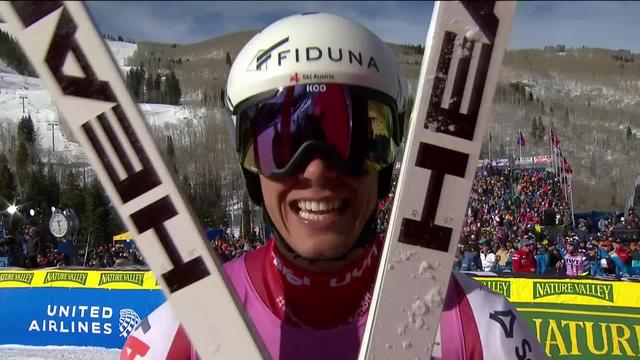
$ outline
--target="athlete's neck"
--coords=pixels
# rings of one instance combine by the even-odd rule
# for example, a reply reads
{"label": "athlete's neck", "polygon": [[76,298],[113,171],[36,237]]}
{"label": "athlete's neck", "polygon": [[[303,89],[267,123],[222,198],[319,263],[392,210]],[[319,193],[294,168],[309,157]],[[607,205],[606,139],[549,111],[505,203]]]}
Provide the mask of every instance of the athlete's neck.
{"label": "athlete's neck", "polygon": [[278,246],[278,242],[275,242],[275,251],[280,255],[286,258],[300,268],[313,273],[327,273],[338,272],[346,267],[362,256],[363,252],[367,251],[370,247],[364,248],[357,248],[353,249],[345,256],[338,259],[326,260],[317,260],[304,258],[292,252]]}
{"label": "athlete's neck", "polygon": [[358,319],[367,313],[380,258],[383,236],[380,236],[376,241],[361,250],[359,255],[339,268],[320,272],[314,271],[291,260],[280,252],[272,239],[262,248],[247,256],[246,261],[248,271],[253,284],[262,299],[272,312],[282,320],[298,326],[322,329],[338,326]]}

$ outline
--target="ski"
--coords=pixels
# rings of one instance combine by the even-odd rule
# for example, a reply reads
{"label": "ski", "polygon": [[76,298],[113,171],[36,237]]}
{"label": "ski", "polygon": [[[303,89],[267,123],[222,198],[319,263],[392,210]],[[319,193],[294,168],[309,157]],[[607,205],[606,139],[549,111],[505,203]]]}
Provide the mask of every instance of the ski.
{"label": "ski", "polygon": [[504,53],[508,42],[515,2],[478,1],[438,1],[435,5],[428,32],[418,86],[389,224],[359,359],[405,359],[430,358],[432,351],[457,245],[484,135],[492,108],[494,94]]}
{"label": "ski", "polygon": [[[129,231],[135,235],[136,243],[159,282],[176,317],[184,328],[201,359],[258,359],[266,357],[261,342],[252,330],[252,326],[235,297],[235,293],[223,272],[221,265],[210,250],[201,228],[181,195],[171,174],[166,166],[138,107],[127,90],[121,74],[83,4],[75,1],[60,2],[16,1],[0,3],[0,16],[10,27],[11,31],[51,95],[77,140],[86,154],[100,181]],[[128,349],[130,359],[145,357],[148,347],[143,344],[134,349]]]}

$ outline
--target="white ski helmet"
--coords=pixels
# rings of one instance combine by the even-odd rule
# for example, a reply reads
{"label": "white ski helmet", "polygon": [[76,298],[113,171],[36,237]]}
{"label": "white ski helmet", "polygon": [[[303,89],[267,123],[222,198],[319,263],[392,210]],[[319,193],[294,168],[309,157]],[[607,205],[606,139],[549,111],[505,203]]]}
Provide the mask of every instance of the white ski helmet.
{"label": "white ski helmet", "polygon": [[[325,13],[310,13],[290,16],[275,22],[257,34],[244,46],[235,59],[229,72],[225,97],[226,106],[231,111],[234,127],[238,128],[236,112],[242,103],[268,91],[280,89],[293,85],[305,84],[332,83],[359,86],[383,93],[395,101],[395,109],[399,115],[406,111],[407,83],[396,57],[388,46],[375,34],[363,26],[343,17]],[[251,199],[259,205],[262,199],[257,177],[244,170]],[[380,193],[389,192],[392,165],[388,172],[384,170]],[[238,130],[232,140],[237,144]],[[395,139],[399,145],[399,139]]]}
{"label": "white ski helmet", "polygon": [[363,26],[343,17],[325,13],[313,13],[289,16],[272,24],[256,35],[244,46],[234,61],[228,77],[226,95],[226,106],[233,112],[236,105],[252,96],[269,90],[300,83],[337,83],[363,86],[380,91],[394,98],[399,112],[404,112],[407,93],[407,84],[395,55],[385,43],[372,32]]}

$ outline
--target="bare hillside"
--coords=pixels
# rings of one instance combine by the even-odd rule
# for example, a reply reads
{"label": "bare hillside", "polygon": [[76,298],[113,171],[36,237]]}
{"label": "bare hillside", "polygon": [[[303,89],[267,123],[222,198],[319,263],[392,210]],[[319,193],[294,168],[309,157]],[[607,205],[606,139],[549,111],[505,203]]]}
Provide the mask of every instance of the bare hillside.
{"label": "bare hillside", "polygon": [[[574,199],[577,211],[594,209],[622,209],[632,189],[633,181],[640,170],[637,161],[640,131],[640,61],[640,56],[621,50],[581,48],[562,51],[555,49],[538,49],[509,51],[505,57],[501,81],[496,98],[496,115],[490,126],[490,130],[494,136],[492,155],[507,156],[517,154],[518,149],[515,143],[515,135],[520,128],[529,142],[523,150],[523,156],[550,153],[548,142],[548,131],[552,125],[559,134],[562,149],[574,171]],[[532,133],[534,116],[543,122],[545,136],[537,139]],[[488,154],[486,142],[484,152]]]}
{"label": "bare hillside", "polygon": [[[633,181],[640,168],[636,162],[640,132],[640,56],[627,51],[589,48],[567,49],[563,47],[508,51],[505,57],[500,83],[496,96],[496,114],[489,128],[493,136],[492,157],[517,157],[519,152],[515,144],[515,134],[522,129],[528,144],[523,150],[523,156],[549,154],[548,133],[550,127],[554,127],[560,135],[562,150],[574,169],[574,198],[577,211],[593,209],[621,209],[630,193]],[[142,63],[147,69],[174,70],[180,80],[184,101],[193,106],[222,106],[221,100],[229,66],[241,48],[257,31],[247,31],[228,35],[189,45],[141,43],[129,64],[136,66]],[[415,94],[423,50],[422,46],[389,44],[399,58],[410,85],[411,92]],[[534,118],[544,126],[543,135],[534,136],[533,128]],[[484,143],[483,156],[488,157],[488,144]]]}

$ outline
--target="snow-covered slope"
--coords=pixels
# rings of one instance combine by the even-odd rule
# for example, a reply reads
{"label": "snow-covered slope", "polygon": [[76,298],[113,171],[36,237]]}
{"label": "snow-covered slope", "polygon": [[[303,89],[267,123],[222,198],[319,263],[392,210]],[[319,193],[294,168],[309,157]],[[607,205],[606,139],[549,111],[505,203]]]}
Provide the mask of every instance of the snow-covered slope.
{"label": "snow-covered slope", "polygon": [[58,360],[62,359],[75,360],[115,360],[119,358],[120,350],[116,349],[110,349],[91,347],[61,346],[46,346],[42,347],[15,345],[0,345],[0,357],[4,360]]}
{"label": "snow-covered slope", "polygon": [[106,40],[106,42],[111,52],[119,66],[122,67],[126,66],[127,60],[130,56],[131,57],[137,48],[137,45],[125,42]]}
{"label": "snow-covered slope", "polygon": [[636,95],[640,90],[640,81],[634,80],[619,81],[612,85],[600,83],[590,79],[585,79],[579,80],[551,71],[545,76],[538,74],[532,74],[521,71],[504,71],[504,80],[509,81],[517,81],[523,83],[532,93],[534,97],[556,99],[563,99],[569,102],[586,104],[588,101],[595,105],[627,107],[640,105],[640,98]]}
{"label": "snow-covered slope", "polygon": [[7,65],[1,60],[0,61],[0,74],[16,74],[16,71],[11,68]]}
{"label": "snow-covered slope", "polygon": [[[9,121],[16,122],[23,116],[23,97],[24,99],[24,112],[31,114],[41,146],[46,149],[51,149],[55,141],[55,151],[68,151],[72,154],[79,151],[79,146],[61,133],[58,126],[54,125],[55,129],[52,140],[51,124],[58,124],[59,115],[51,97],[38,78],[33,78],[20,75],[0,60],[0,121]],[[184,107],[178,106],[158,104],[140,104],[141,109],[151,124],[158,125],[168,122],[175,123],[198,115],[193,113]],[[138,46],[134,44],[114,41],[107,41],[108,46],[119,66],[123,68],[127,58],[131,56]]]}

